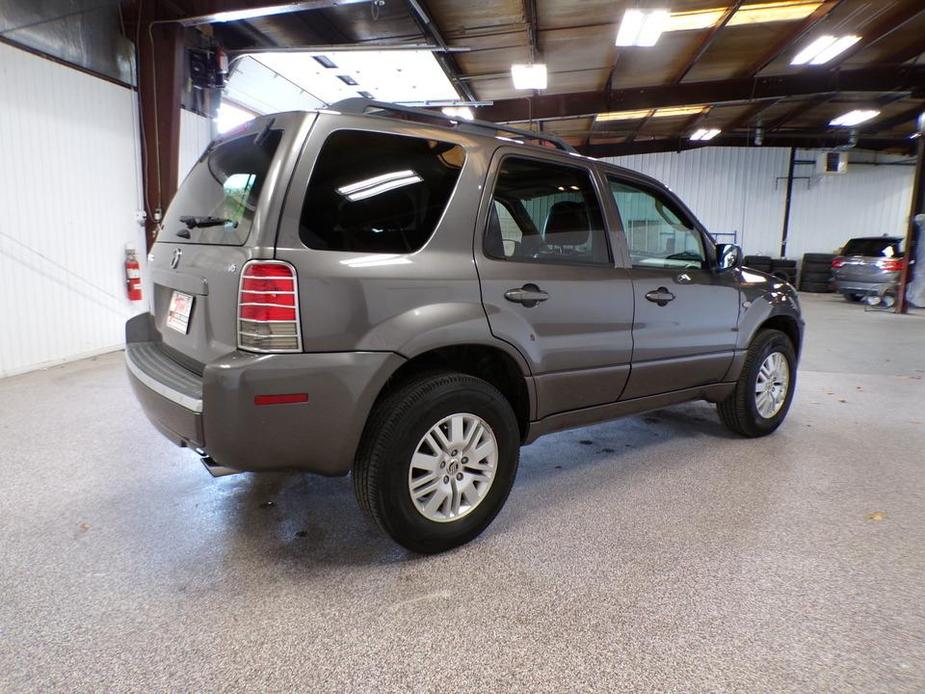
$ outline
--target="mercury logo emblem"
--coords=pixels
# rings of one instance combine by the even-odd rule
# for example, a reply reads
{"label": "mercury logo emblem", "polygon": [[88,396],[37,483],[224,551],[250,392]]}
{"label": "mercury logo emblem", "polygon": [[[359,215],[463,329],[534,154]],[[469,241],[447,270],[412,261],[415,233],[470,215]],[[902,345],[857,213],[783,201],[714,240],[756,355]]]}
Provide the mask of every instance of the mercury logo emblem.
{"label": "mercury logo emblem", "polygon": [[175,249],[172,257],[170,263],[171,268],[176,269],[179,263],[182,253],[182,249]]}

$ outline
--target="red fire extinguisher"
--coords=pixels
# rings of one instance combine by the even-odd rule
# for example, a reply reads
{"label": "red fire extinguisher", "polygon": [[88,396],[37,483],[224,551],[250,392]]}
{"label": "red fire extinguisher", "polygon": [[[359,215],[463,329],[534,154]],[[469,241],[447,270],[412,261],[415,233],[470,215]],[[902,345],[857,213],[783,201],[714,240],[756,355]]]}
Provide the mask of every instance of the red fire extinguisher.
{"label": "red fire extinguisher", "polygon": [[128,298],[132,301],[142,301],[142,290],[140,266],[133,248],[126,248],[125,272]]}

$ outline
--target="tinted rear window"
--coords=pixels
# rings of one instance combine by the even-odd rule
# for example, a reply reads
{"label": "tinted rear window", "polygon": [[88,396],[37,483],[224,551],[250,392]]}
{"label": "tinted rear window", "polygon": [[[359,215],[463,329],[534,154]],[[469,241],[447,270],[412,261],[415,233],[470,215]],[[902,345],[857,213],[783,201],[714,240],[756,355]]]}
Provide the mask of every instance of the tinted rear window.
{"label": "tinted rear window", "polygon": [[308,186],[301,216],[300,235],[304,244],[312,249],[374,253],[411,253],[422,247],[431,236],[442,215],[457,182],[464,160],[464,151],[461,146],[435,140],[369,132],[344,130],[332,133],[321,149]]}
{"label": "tinted rear window", "polygon": [[897,238],[860,238],[850,240],[845,246],[841,255],[850,256],[885,257],[887,258],[896,257],[902,255],[901,250],[902,240]]}
{"label": "tinted rear window", "polygon": [[[269,169],[278,148],[282,134],[282,130],[272,130],[260,135],[249,135],[226,141],[205,152],[186,178],[173,200],[159,236],[160,240],[173,242],[224,245],[242,245],[248,238],[259,198]],[[216,218],[228,221],[212,226],[187,228],[186,224],[180,221],[181,217]],[[189,239],[177,235],[178,231],[189,231]]]}

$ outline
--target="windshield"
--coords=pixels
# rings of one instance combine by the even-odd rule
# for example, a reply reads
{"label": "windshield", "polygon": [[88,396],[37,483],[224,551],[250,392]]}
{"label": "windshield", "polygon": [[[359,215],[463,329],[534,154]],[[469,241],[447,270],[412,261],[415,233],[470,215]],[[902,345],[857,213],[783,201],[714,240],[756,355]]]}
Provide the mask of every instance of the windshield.
{"label": "windshield", "polygon": [[881,238],[861,238],[851,239],[845,246],[842,252],[842,256],[860,256],[880,258],[890,258],[902,256],[902,248],[901,250],[902,239],[891,237],[885,237]]}
{"label": "windshield", "polygon": [[257,135],[252,134],[227,141],[206,150],[184,181],[171,204],[158,237],[162,241],[217,245],[242,245],[247,240],[262,188],[282,135],[282,130],[270,130]]}

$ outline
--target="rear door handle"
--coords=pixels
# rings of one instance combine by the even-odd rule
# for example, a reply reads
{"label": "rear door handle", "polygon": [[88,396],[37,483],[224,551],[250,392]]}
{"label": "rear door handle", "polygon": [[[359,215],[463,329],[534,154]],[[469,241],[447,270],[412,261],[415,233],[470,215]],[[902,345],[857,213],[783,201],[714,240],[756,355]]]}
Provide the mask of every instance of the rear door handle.
{"label": "rear door handle", "polygon": [[655,290],[647,292],[645,296],[646,300],[656,303],[659,307],[664,306],[675,298],[675,295],[669,291],[666,287],[660,287]]}
{"label": "rear door handle", "polygon": [[538,303],[545,301],[549,298],[548,293],[542,290],[535,284],[529,283],[519,288],[507,290],[504,295],[507,300],[512,302],[519,303],[528,308],[534,306]]}

